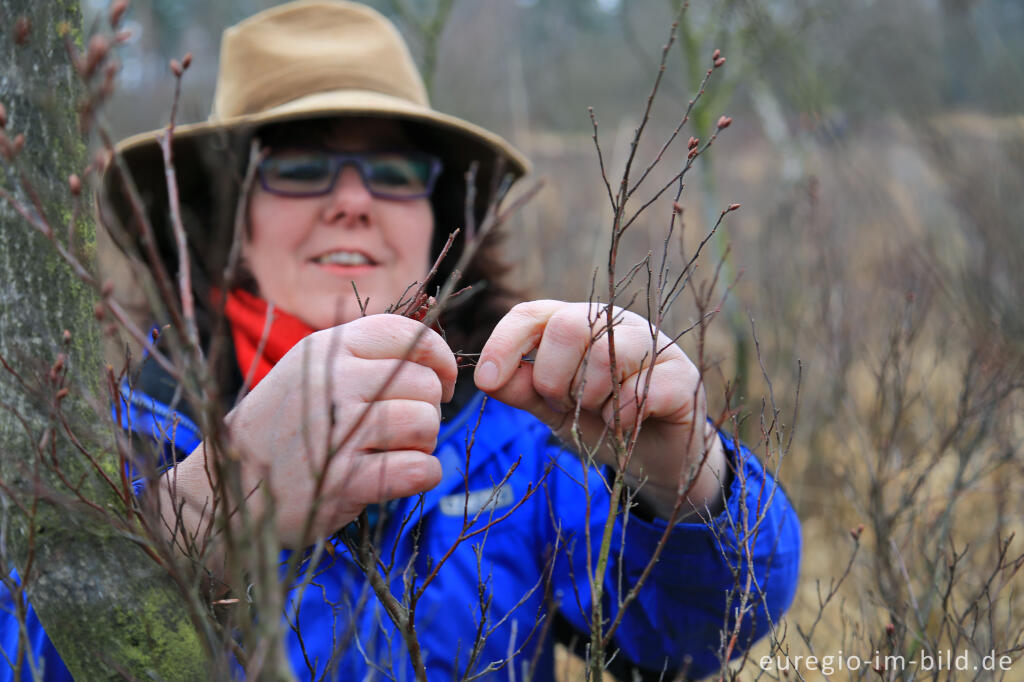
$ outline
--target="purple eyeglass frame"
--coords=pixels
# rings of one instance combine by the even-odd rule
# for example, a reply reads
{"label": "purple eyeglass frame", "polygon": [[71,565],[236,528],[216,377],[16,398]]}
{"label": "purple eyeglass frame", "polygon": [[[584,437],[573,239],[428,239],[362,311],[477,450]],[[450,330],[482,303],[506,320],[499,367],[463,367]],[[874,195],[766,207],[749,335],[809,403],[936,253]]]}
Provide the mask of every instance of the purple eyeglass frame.
{"label": "purple eyeglass frame", "polygon": [[[329,183],[323,191],[300,192],[289,192],[273,188],[268,184],[265,174],[265,167],[273,158],[272,154],[261,161],[257,170],[261,185],[264,190],[274,195],[295,198],[306,198],[326,195],[333,191],[344,167],[350,164],[354,165],[366,190],[375,198],[394,200],[411,200],[429,197],[435,188],[437,180],[444,166],[440,159],[428,153],[403,149],[376,150],[364,152],[337,152],[320,148],[291,148],[300,152],[312,152],[322,154],[330,158],[332,175]],[[370,187],[367,181],[367,155],[400,154],[413,159],[429,162],[429,174],[426,180],[424,191],[416,194],[396,195],[376,191]]]}

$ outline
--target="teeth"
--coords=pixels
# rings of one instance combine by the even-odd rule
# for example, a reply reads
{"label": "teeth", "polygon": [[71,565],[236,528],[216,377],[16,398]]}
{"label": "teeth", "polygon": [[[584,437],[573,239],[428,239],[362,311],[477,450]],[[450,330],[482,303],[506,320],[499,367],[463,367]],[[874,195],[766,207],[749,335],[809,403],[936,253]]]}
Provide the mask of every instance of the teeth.
{"label": "teeth", "polygon": [[334,264],[347,266],[371,264],[369,260],[363,253],[348,251],[338,251],[325,254],[317,258],[315,262],[326,264]]}

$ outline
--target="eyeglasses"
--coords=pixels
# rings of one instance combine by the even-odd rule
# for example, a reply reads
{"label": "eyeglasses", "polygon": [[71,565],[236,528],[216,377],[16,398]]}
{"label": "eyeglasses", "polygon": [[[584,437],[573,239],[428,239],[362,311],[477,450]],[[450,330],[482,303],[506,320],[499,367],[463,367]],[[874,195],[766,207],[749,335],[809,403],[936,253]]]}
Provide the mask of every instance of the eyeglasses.
{"label": "eyeglasses", "polygon": [[372,196],[384,199],[408,200],[430,196],[442,168],[441,160],[428,154],[409,151],[374,151],[351,153],[338,153],[325,150],[292,149],[272,151],[259,165],[258,172],[262,187],[270,193],[288,197],[311,197],[325,195],[332,191],[344,166],[350,163],[357,169],[364,185]]}

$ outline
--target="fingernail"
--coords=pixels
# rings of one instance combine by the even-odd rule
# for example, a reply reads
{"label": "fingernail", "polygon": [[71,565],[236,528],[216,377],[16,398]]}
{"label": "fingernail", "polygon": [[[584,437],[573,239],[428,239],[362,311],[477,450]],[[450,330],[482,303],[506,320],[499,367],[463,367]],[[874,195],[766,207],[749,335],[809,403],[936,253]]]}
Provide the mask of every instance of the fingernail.
{"label": "fingernail", "polygon": [[495,362],[487,360],[477,366],[475,373],[476,383],[482,388],[492,387],[497,383],[499,371]]}

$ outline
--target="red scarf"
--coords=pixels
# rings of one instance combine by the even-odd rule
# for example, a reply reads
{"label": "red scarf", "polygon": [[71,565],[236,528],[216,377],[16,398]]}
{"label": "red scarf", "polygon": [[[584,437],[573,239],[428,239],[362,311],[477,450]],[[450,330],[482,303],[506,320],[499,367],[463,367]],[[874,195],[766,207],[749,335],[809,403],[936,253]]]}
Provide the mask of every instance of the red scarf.
{"label": "red scarf", "polygon": [[[269,333],[265,329],[269,306],[266,301],[241,289],[234,289],[226,296],[225,313],[230,324],[238,366],[245,379],[252,373],[250,388],[255,387],[270,371],[277,362],[296,344],[315,330],[297,318],[275,306]],[[262,352],[256,355],[262,341]]]}

